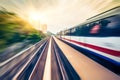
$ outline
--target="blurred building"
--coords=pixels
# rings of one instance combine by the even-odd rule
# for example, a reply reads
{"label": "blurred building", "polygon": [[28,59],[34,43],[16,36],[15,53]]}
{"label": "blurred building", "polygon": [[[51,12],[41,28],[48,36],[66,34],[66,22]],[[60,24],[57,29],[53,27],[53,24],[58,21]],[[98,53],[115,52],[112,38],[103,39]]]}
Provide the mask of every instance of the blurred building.
{"label": "blurred building", "polygon": [[47,24],[41,24],[40,29],[43,33],[46,33],[47,31]]}

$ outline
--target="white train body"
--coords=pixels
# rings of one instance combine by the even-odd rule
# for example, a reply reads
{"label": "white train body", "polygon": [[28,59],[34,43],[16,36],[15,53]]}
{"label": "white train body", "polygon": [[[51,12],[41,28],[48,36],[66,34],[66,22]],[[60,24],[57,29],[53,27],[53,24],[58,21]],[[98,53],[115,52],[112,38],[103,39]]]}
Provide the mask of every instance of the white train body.
{"label": "white train body", "polygon": [[108,11],[102,13],[91,18],[90,18],[83,23],[79,25],[69,29],[59,32],[58,35],[60,38],[70,43],[74,44],[87,50],[93,51],[94,52],[99,55],[104,57],[104,58],[108,59],[112,62],[116,63],[116,64],[120,65],[120,7],[119,7],[112,9]]}

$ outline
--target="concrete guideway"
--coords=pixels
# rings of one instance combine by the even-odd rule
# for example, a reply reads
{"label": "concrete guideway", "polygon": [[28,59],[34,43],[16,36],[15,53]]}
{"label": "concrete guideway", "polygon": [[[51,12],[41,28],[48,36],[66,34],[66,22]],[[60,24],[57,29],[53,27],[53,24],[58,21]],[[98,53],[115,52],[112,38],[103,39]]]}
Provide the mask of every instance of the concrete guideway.
{"label": "concrete guideway", "polygon": [[43,80],[51,80],[51,37],[50,40],[48,48],[47,57],[45,67],[43,78]]}
{"label": "concrete guideway", "polygon": [[67,58],[76,71],[78,73],[82,80],[120,80],[120,77],[114,73],[105,68],[99,64],[95,62],[79,52],[74,49],[68,45],[67,45],[61,41],[54,37],[55,40],[58,45],[63,52],[64,54]]}

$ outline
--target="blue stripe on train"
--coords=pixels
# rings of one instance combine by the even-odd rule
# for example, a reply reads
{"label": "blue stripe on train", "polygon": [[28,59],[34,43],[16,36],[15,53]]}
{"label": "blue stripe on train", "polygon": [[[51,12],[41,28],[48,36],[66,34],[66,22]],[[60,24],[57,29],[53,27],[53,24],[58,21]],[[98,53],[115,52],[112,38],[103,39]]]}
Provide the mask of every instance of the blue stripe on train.
{"label": "blue stripe on train", "polygon": [[120,62],[118,62],[112,59],[105,56],[99,54],[90,50],[84,48],[84,50],[85,50],[90,53],[94,55],[98,56],[108,61],[112,62],[112,63],[117,65],[120,66]]}

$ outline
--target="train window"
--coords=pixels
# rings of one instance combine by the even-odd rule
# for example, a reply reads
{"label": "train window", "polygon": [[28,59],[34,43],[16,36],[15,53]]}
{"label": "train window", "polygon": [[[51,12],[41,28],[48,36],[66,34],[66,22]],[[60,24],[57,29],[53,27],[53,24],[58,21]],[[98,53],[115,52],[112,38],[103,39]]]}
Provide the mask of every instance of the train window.
{"label": "train window", "polygon": [[88,36],[89,29],[89,25],[88,27],[86,23],[85,25],[82,25],[80,31],[80,36],[82,33],[82,36]]}
{"label": "train window", "polygon": [[96,22],[96,26],[95,24],[90,31],[91,34],[95,34],[99,33],[100,27],[101,27],[99,23],[98,25]]}
{"label": "train window", "polygon": [[116,15],[111,17],[105,18],[99,21],[99,23],[97,22],[94,23],[94,25],[90,26],[91,28],[89,32],[91,35],[92,36],[120,36],[120,15]]}
{"label": "train window", "polygon": [[116,15],[114,16],[108,17],[95,22],[94,22],[87,24],[81,25],[79,26],[65,31],[65,35],[69,35],[80,36],[91,36],[100,37],[115,36],[120,36],[120,15]]}
{"label": "train window", "polygon": [[77,30],[74,28],[72,30],[71,28],[71,33],[73,33]]}
{"label": "train window", "polygon": [[110,28],[116,28],[120,27],[120,26],[117,25],[120,25],[120,15],[118,15],[104,19],[107,20],[111,21],[111,23],[109,23],[107,27]]}
{"label": "train window", "polygon": [[91,25],[89,24],[85,25],[89,27]]}
{"label": "train window", "polygon": [[101,23],[101,33],[102,31],[105,32],[104,36],[106,33],[106,36],[120,36],[120,15],[116,15],[108,18],[105,18],[103,21],[103,23]]}
{"label": "train window", "polygon": [[82,33],[81,29],[81,25],[77,26],[79,27],[76,27],[74,34],[76,36],[81,36],[81,31]]}
{"label": "train window", "polygon": [[102,25],[100,26],[106,26],[110,23],[112,22],[109,20],[103,19],[105,20],[101,20],[99,23]]}
{"label": "train window", "polygon": [[70,35],[70,30],[71,29],[67,30],[66,35]]}
{"label": "train window", "polygon": [[65,32],[64,30],[64,34],[67,35],[68,31],[67,29]]}

